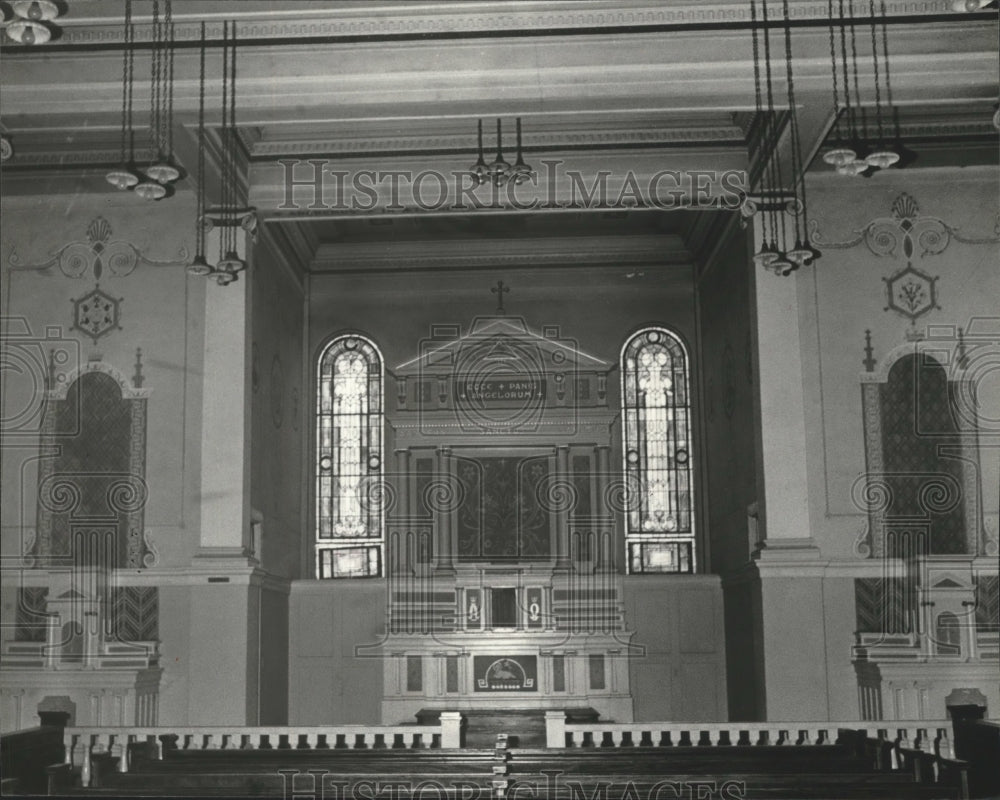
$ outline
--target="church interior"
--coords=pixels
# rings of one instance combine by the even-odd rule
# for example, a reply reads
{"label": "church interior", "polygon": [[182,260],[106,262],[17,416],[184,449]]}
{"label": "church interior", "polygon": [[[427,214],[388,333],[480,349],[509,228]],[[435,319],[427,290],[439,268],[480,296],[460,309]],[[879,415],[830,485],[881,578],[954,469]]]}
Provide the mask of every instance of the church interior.
{"label": "church interior", "polygon": [[1000,707],[1000,306],[998,19],[996,0],[535,0],[466,2],[194,0],[4,0],[0,74],[2,325],[2,608],[0,726],[6,742],[58,719],[65,767],[84,791],[113,752],[121,781],[144,741],[204,750],[268,741],[390,741],[473,748],[605,746],[608,751],[712,731],[833,730],[865,731],[891,748],[897,766],[928,754],[939,778],[963,758],[941,743],[960,716],[996,745]]}

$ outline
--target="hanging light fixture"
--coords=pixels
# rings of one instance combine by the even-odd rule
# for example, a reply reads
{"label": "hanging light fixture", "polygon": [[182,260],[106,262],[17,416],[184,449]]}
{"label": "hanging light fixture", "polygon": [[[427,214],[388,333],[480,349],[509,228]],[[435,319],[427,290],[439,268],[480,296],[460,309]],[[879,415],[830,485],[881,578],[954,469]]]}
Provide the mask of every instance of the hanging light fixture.
{"label": "hanging light fixture", "polygon": [[480,118],[477,122],[478,154],[477,160],[471,169],[474,181],[478,186],[484,183],[489,179],[489,168],[485,162],[484,157],[483,140],[482,121]]}
{"label": "hanging light fixture", "polygon": [[511,170],[510,180],[516,185],[527,181],[534,173],[531,167],[526,164],[523,159],[522,148],[522,140],[521,119],[519,116],[516,120],[516,160]]}
{"label": "hanging light fixture", "polygon": [[[862,158],[862,135],[859,131],[858,118],[862,116],[862,128],[865,124],[864,112],[861,107],[860,92],[857,64],[856,36],[853,18],[853,0],[849,0],[850,34],[852,49],[851,69],[849,72],[847,49],[847,25],[844,0],[839,0],[840,26],[840,41],[845,103],[849,123],[850,137],[855,155],[853,159],[837,165],[837,172],[842,175],[856,176],[865,172],[870,167]],[[854,98],[851,97],[851,87],[853,77]]]}
{"label": "hanging light fixture", "polygon": [[[834,166],[839,174],[850,176],[862,175],[874,169],[887,169],[900,161],[900,154],[889,143],[885,113],[891,114],[895,124],[895,140],[899,140],[898,112],[892,102],[885,5],[884,0],[880,0],[880,14],[876,12],[875,0],[869,0],[869,13],[873,79],[875,142],[869,129],[869,113],[862,101],[858,65],[857,36],[854,0],[838,0],[839,10],[838,21],[834,20],[833,0],[828,0],[828,11],[830,22],[830,51],[834,93],[834,107],[836,119],[834,131],[836,143],[823,157],[825,162]],[[843,85],[843,113],[841,113],[840,96],[834,29],[835,23],[839,29],[841,74]],[[841,124],[845,117],[848,128],[849,143],[845,142]],[[883,75],[885,88],[887,112],[883,109]],[[881,17],[881,49],[879,45],[879,17]],[[848,25],[850,44],[850,62],[848,55]]]}
{"label": "hanging light fixture", "polygon": [[829,40],[831,64],[834,110],[834,131],[836,139],[836,146],[823,155],[824,162],[835,167],[852,162],[857,159],[857,152],[844,143],[842,129],[842,116],[844,111],[840,103],[838,74],[833,17],[833,0],[828,0],[829,28]]}
{"label": "hanging light fixture", "polygon": [[524,161],[522,152],[521,119],[516,118],[516,161],[512,166],[503,157],[501,118],[496,119],[497,134],[497,150],[495,158],[491,163],[487,164],[484,159],[482,132],[482,119],[478,120],[477,128],[478,150],[477,161],[470,169],[475,185],[491,182],[495,186],[501,186],[509,182],[516,185],[525,182],[535,175],[533,168]]}
{"label": "hanging light fixture", "polygon": [[122,102],[120,164],[106,174],[106,181],[119,190],[128,190],[137,185],[139,180],[132,165],[134,161],[134,132],[132,126],[132,111],[134,56],[134,26],[132,22],[132,0],[125,0],[125,16],[123,46]]}
{"label": "hanging light fixture", "polygon": [[809,264],[820,254],[808,245],[808,218],[805,175],[805,169],[802,158],[800,133],[797,115],[797,106],[795,98],[789,0],[783,0],[784,32],[786,71],[787,101],[789,112],[792,151],[791,166],[792,170],[791,183],[794,197],[790,204],[795,226],[794,234],[795,240],[793,247],[786,252],[786,258],[794,265],[793,270]]}
{"label": "hanging light fixture", "polygon": [[221,144],[221,158],[220,181],[221,206],[218,210],[218,222],[221,227],[219,242],[219,256],[216,267],[211,276],[219,286],[224,286],[236,280],[236,275],[243,265],[230,242],[232,230],[230,225],[231,215],[231,190],[232,186],[231,165],[231,142],[229,122],[230,64],[229,23],[224,21],[223,36],[222,126],[220,130]]}
{"label": "hanging light fixture", "polygon": [[764,63],[767,113],[765,117],[767,128],[767,148],[766,155],[769,168],[769,188],[766,212],[770,215],[770,229],[771,237],[768,250],[774,257],[767,256],[765,268],[779,275],[788,275],[796,267],[788,258],[784,249],[787,238],[783,174],[782,165],[778,152],[780,133],[774,95],[770,38],[770,29],[767,0],[761,0],[762,22],[764,42]]}
{"label": "hanging light fixture", "polygon": [[[751,0],[751,21],[753,52],[756,118],[760,127],[756,136],[750,137],[756,148],[752,162],[759,166],[756,192],[745,199],[744,216],[759,214],[761,242],[752,259],[755,264],[779,276],[788,276],[820,255],[807,243],[808,224],[805,174],[794,82],[790,11],[788,0],[783,0],[786,97],[787,110],[779,117],[776,108],[771,56],[770,29],[767,0],[760,0],[760,21],[757,14],[757,0]],[[790,146],[790,161],[784,167],[778,152],[780,141],[786,132]],[[763,38],[763,66],[760,43]]]}
{"label": "hanging light fixture", "polygon": [[51,39],[51,30],[45,24],[25,19],[19,19],[9,23],[5,29],[7,36],[14,41],[26,45],[44,44]]}
{"label": "hanging light fixture", "polygon": [[206,42],[206,23],[201,21],[200,51],[198,137],[198,145],[195,226],[195,256],[186,269],[191,275],[208,276],[213,270],[206,260],[205,251],[205,159],[206,140],[205,125]]}
{"label": "hanging light fixture", "polygon": [[764,127],[755,140],[758,144],[756,153],[758,163],[764,163],[757,186],[757,193],[762,201],[756,206],[761,212],[761,246],[752,258],[756,265],[767,268],[781,257],[774,241],[773,215],[765,198],[767,192],[771,169],[769,161],[767,135],[770,130],[768,122],[770,112],[765,112],[762,85],[762,72],[760,62],[757,10],[756,0],[751,0],[751,18],[755,92],[756,119]]}
{"label": "hanging light fixture", "polygon": [[59,6],[50,0],[14,0],[10,6],[16,18],[9,23],[6,28],[7,35],[14,41],[26,45],[44,44],[52,38],[54,27],[51,23],[61,15]]}
{"label": "hanging light fixture", "polygon": [[895,164],[901,160],[903,147],[900,128],[899,111],[893,101],[890,61],[889,54],[887,16],[885,0],[880,0],[882,67],[886,97],[886,114],[891,116],[893,128],[892,133],[892,140],[895,146],[884,148],[897,156]]}
{"label": "hanging light fixture", "polygon": [[60,16],[60,11],[56,3],[49,0],[14,0],[11,6],[14,13],[21,18],[35,22],[47,22],[55,19]]}
{"label": "hanging light fixture", "polygon": [[239,256],[237,250],[237,228],[246,227],[247,216],[250,212],[239,205],[238,160],[237,150],[238,138],[235,115],[236,65],[236,22],[224,23],[223,76],[223,105],[221,190],[223,206],[217,211],[218,222],[221,227],[219,259],[211,276],[222,287],[236,280],[239,273],[246,268],[246,263]]}
{"label": "hanging light fixture", "polygon": [[155,160],[145,171],[146,175],[162,185],[166,185],[178,179],[181,172],[172,164],[173,126],[174,62],[174,27],[172,16],[171,0],[165,0],[165,14],[159,37],[160,49],[160,84],[158,92],[157,125],[157,148]]}
{"label": "hanging light fixture", "polygon": [[[881,84],[879,66],[879,51],[875,4],[874,0],[869,0],[869,9],[871,24],[871,35],[875,99],[875,112],[878,137],[878,145],[864,159],[867,164],[878,169],[886,169],[897,163],[900,158],[899,154],[889,148],[886,144],[881,98]],[[883,31],[885,8],[883,0],[881,7],[883,18]],[[884,65],[888,70],[887,60]]]}
{"label": "hanging light fixture", "polygon": [[[153,0],[150,99],[150,121],[149,128],[151,149],[157,154],[161,151],[160,138],[160,102],[161,80],[161,25],[159,11],[159,0]],[[145,170],[146,177],[135,186],[134,190],[142,199],[150,201],[162,199],[167,193],[166,188]]]}
{"label": "hanging light fixture", "polygon": [[489,173],[492,180],[495,185],[501,185],[506,182],[510,168],[509,164],[504,158],[502,151],[502,132],[501,119],[497,118],[496,122],[497,130],[497,150],[495,160],[489,164]]}

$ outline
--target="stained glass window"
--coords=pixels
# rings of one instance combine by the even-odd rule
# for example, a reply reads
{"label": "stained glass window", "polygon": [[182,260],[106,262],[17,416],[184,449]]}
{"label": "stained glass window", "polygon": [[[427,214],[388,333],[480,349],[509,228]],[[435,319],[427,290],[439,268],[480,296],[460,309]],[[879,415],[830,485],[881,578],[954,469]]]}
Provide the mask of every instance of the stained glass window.
{"label": "stained glass window", "polygon": [[376,345],[360,335],[346,335],[334,338],[319,357],[317,397],[316,503],[317,522],[316,573],[319,578],[375,577],[381,574],[383,555],[382,475],[383,361]]}
{"label": "stained glass window", "polygon": [[641,330],[627,341],[622,351],[623,433],[624,468],[627,485],[626,527],[629,573],[694,572],[691,464],[691,415],[687,353],[680,339],[664,328],[652,327]]}

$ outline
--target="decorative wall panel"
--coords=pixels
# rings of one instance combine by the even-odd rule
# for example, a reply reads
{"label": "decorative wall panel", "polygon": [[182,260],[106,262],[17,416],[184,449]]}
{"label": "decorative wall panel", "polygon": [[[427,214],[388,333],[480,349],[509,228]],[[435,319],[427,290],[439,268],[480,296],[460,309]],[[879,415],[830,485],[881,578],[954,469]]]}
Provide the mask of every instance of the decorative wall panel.
{"label": "decorative wall panel", "polygon": [[111,633],[121,641],[155,641],[159,640],[158,625],[159,597],[157,587],[143,586],[123,586],[112,589],[111,594],[112,615],[109,626]]}
{"label": "decorative wall panel", "polygon": [[[134,568],[151,567],[157,558],[144,533],[144,513],[148,492],[145,481],[146,435],[146,402],[149,391],[141,389],[141,366],[138,362],[134,386],[111,366],[96,361],[88,363],[75,380],[66,382],[63,389],[48,391],[42,433],[42,451],[57,454],[40,462],[38,481],[38,533],[32,555],[45,564],[64,559],[70,563]],[[82,541],[87,544],[75,553],[75,544]]]}
{"label": "decorative wall panel", "polygon": [[866,347],[866,372],[862,374],[862,400],[867,471],[854,483],[854,503],[868,511],[868,529],[858,551],[873,558],[892,554],[887,548],[887,537],[900,533],[923,532],[923,554],[975,554],[986,548],[979,497],[979,463],[975,415],[962,414],[960,399],[971,390],[960,364],[950,377],[939,360],[942,351],[931,343],[911,342],[892,351],[877,370],[870,339]]}
{"label": "decorative wall panel", "polygon": [[48,587],[18,587],[17,607],[15,614],[15,641],[24,642],[44,642],[46,638],[46,627],[47,619],[45,614],[48,591]]}
{"label": "decorative wall panel", "polygon": [[904,578],[856,578],[855,586],[856,631],[862,633],[902,634],[911,632],[916,600],[916,594],[909,581]]}
{"label": "decorative wall panel", "polygon": [[976,606],[975,619],[976,627],[982,631],[995,631],[1000,630],[1000,578],[995,575],[980,575],[976,582]]}
{"label": "decorative wall panel", "polygon": [[463,501],[458,510],[458,552],[461,559],[539,557],[549,557],[551,550],[551,525],[549,509],[535,488],[547,483],[549,472],[548,458],[543,456],[525,459],[509,457],[486,457],[475,459],[456,459],[458,477],[463,489]]}

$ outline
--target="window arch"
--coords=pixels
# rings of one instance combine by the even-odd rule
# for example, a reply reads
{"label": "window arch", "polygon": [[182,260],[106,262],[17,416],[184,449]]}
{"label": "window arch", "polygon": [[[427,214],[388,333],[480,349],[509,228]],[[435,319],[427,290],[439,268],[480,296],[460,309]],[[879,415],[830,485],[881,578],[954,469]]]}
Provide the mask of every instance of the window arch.
{"label": "window arch", "polygon": [[693,572],[695,561],[692,507],[690,382],[687,352],[679,338],[663,327],[647,327],[637,332],[626,342],[621,355],[624,471],[627,483],[626,534],[628,573]]}
{"label": "window arch", "polygon": [[357,333],[335,337],[322,351],[318,363],[316,450],[315,461],[316,489],[316,574],[318,578],[375,577],[381,574],[384,552],[383,521],[381,503],[383,412],[383,358],[373,342]]}

